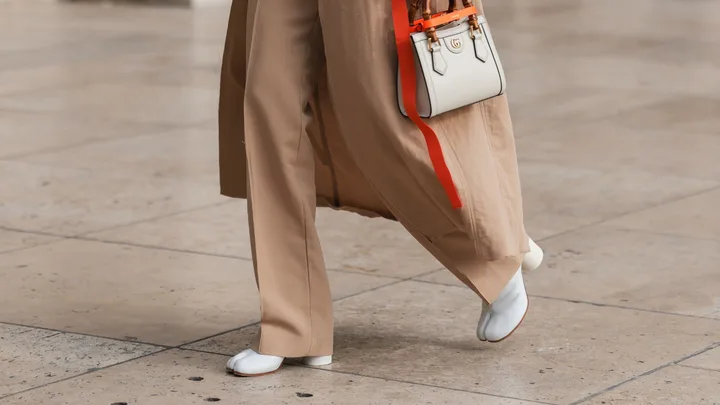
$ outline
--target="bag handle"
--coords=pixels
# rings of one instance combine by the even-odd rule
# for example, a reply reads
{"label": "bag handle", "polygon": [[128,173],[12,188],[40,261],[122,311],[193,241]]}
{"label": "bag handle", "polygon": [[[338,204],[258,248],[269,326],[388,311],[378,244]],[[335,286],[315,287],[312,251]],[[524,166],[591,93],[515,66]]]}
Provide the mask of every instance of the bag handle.
{"label": "bag handle", "polygon": [[[433,14],[431,4],[431,0],[415,0],[408,9],[408,18],[410,23],[418,32],[424,31],[428,37],[431,44],[438,42],[436,27],[467,17],[471,28],[471,32],[474,36],[474,31],[479,31],[480,28],[477,16],[477,10],[472,0],[462,0],[463,6],[463,10],[458,10],[457,0],[449,0],[449,6],[446,12],[442,12],[437,14]],[[422,6],[422,20],[415,20],[417,14]]]}

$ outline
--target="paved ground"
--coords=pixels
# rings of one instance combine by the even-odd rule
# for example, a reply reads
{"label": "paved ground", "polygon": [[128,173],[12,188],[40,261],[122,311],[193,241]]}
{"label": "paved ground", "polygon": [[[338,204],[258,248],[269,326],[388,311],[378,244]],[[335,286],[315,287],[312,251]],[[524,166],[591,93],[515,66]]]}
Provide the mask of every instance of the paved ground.
{"label": "paved ground", "polygon": [[697,0],[486,0],[487,7],[510,80],[529,230],[550,254],[545,267],[530,275],[531,311],[525,325],[510,341],[497,345],[480,344],[473,336],[481,302],[459,285],[393,223],[323,211],[319,218],[337,304],[337,363],[321,370],[290,366],[274,376],[250,380],[227,377],[222,370],[227,357],[244,347],[259,318],[250,260],[244,203],[222,198],[217,194],[215,124],[218,70],[227,15],[226,5],[196,11],[63,5],[39,0],[0,0],[0,404],[201,404],[216,398],[228,404],[605,404],[720,405],[720,121],[720,2]]}

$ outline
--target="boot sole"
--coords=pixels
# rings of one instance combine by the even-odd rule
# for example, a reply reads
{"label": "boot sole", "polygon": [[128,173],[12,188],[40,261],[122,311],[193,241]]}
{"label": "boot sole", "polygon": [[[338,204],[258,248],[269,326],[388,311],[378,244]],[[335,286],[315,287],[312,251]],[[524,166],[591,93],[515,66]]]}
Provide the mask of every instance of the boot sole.
{"label": "boot sole", "polygon": [[226,367],[225,371],[228,375],[229,374],[239,377],[258,377],[272,374],[277,372],[282,368],[282,364],[278,369],[269,372],[257,374],[250,374],[238,373],[233,370]]}
{"label": "boot sole", "polygon": [[[278,369],[269,372],[257,374],[252,374],[238,373],[233,370],[226,367],[225,371],[227,372],[225,373],[231,374],[238,377],[257,377],[264,376],[276,373],[277,372],[281,369],[284,364],[284,362]],[[310,367],[320,367],[320,365],[315,366],[306,364],[303,362],[299,363]],[[325,365],[329,365],[333,362],[331,362]]]}
{"label": "boot sole", "polygon": [[277,369],[276,370],[264,373],[256,374],[248,374],[238,373],[233,371],[232,373],[234,376],[246,378],[256,377],[260,377],[270,375],[275,373],[279,371],[282,367],[282,366]]}

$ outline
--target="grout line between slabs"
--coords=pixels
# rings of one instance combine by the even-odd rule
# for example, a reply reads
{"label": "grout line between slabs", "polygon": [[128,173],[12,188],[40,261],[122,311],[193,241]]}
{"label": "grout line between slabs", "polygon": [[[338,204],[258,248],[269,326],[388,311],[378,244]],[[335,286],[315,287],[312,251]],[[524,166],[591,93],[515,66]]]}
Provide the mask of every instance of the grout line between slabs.
{"label": "grout line between slabs", "polygon": [[[166,251],[199,255],[203,256],[221,258],[233,259],[247,262],[251,262],[252,258],[240,256],[216,253],[197,251],[186,249],[179,249],[153,245],[140,244],[129,242],[108,240],[86,236],[78,236],[73,239],[126,246],[149,249]],[[404,280],[408,280],[405,278],[379,274],[373,274],[338,268],[327,268],[328,271],[358,275],[362,275],[381,278]],[[433,272],[437,271],[436,268]]]}
{"label": "grout line between slabs", "polygon": [[[720,190],[720,185],[716,184],[709,188],[694,192],[686,195],[670,198],[645,207],[617,214],[570,229],[559,232],[536,240],[536,242],[542,242],[577,232],[589,228],[605,224],[619,219],[628,216],[641,213],[646,211],[692,198],[708,193]],[[686,237],[690,239],[699,239],[682,235],[674,235],[680,237]]]}
{"label": "grout line between slabs", "polygon": [[261,321],[257,321],[247,324],[243,325],[239,327],[228,330],[222,332],[216,333],[212,335],[196,339],[192,341],[184,343],[180,345],[174,347],[172,349],[193,350],[186,347],[196,344],[200,342],[218,337],[226,334],[235,332],[240,331],[244,329],[259,325]]}
{"label": "grout line between slabs", "polygon": [[64,330],[32,325],[23,324],[12,322],[0,321],[0,325],[12,326],[33,329],[42,330],[50,332],[56,332],[56,334],[64,334],[81,336],[108,340],[126,343],[129,343],[166,349],[171,349],[177,346],[172,346],[146,342],[138,340],[133,340],[97,335],[87,333]]}
{"label": "grout line between slabs", "polygon": [[[1,160],[34,164],[31,162],[26,162],[23,159],[39,155],[60,152],[75,148],[119,141],[120,140],[130,140],[143,137],[151,137],[160,136],[182,130],[201,129],[208,124],[173,125],[151,123],[147,125],[157,127],[152,131],[135,133],[111,137],[92,138],[87,140],[75,143],[52,147],[38,149],[30,151],[16,153],[0,157]],[[115,121],[120,125],[129,125],[138,124],[126,121]],[[68,169],[72,169],[79,170],[76,167],[62,167]],[[53,167],[61,167],[53,165]]]}
{"label": "grout line between slabs", "polygon": [[[662,101],[653,100],[634,106],[623,107],[611,113],[583,119],[576,121],[566,122],[562,120],[566,117],[562,114],[551,118],[542,125],[541,131],[546,132],[554,131],[561,127],[568,127],[572,129],[585,125],[590,125],[610,120],[633,111],[640,108],[645,108],[672,99],[672,94],[663,95]],[[538,102],[543,99],[544,95],[540,95],[530,96],[527,101],[521,101],[518,107],[522,107],[524,104],[531,105]],[[528,66],[514,67],[505,72],[518,72],[518,74],[525,70],[529,70]],[[590,86],[581,86],[584,90],[594,91],[601,87],[592,85]],[[531,158],[520,161],[521,166],[523,162],[540,163],[544,163],[536,159]],[[533,136],[527,134],[521,134],[515,139],[526,138]],[[515,109],[511,104],[511,111]]]}
{"label": "grout line between slabs", "polygon": [[686,368],[704,371],[715,372],[720,373],[720,370],[697,366],[687,365],[682,364],[678,364],[677,366]]}
{"label": "grout line between slabs", "polygon": [[[179,349],[210,339],[229,333],[235,332],[253,326],[260,325],[259,321],[252,322],[238,327],[216,333],[212,335],[204,336],[188,342],[184,342],[178,345],[166,345],[136,340],[125,339],[72,331],[50,328],[39,326],[23,324],[11,322],[0,321],[0,325],[4,325],[28,328],[60,333],[65,334],[69,334],[110,340],[127,343],[150,346],[166,349]],[[392,286],[407,281],[411,279],[394,279],[394,281],[366,290],[340,297],[332,301],[335,303],[367,293],[373,292],[383,288]]]}
{"label": "grout line between slabs", "polygon": [[612,224],[606,224],[609,226],[620,231],[631,232],[656,236],[660,236],[664,237],[682,239],[701,242],[716,242],[720,239],[713,237],[694,236],[683,234],[676,234],[671,232],[655,231],[641,228],[637,227],[627,226]]}
{"label": "grout line between slabs", "polygon": [[[589,301],[577,300],[565,298],[529,294],[529,297],[578,304],[588,305],[600,307],[612,308],[657,314],[674,316],[707,320],[720,322],[720,319],[716,318],[694,315],[669,312],[625,306],[611,304],[599,303]],[[465,289],[465,286],[451,284],[417,279],[411,279],[410,281],[427,284],[436,285],[461,289]]]}
{"label": "grout line between slabs", "polygon": [[[24,246],[4,251],[0,251],[0,256],[25,250],[48,245],[56,243],[64,240],[69,238],[63,237],[53,237],[56,239],[52,239],[38,243],[28,246]],[[8,230],[0,227],[0,230],[8,231]],[[36,235],[39,236],[43,236],[50,237],[49,235]],[[19,232],[17,231],[10,231],[13,232]]]}
{"label": "grout line between slabs", "polygon": [[715,185],[709,188],[701,190],[682,196],[670,198],[666,200],[641,209],[633,210],[632,211],[618,216],[609,220],[609,221],[619,219],[626,216],[635,214],[654,209],[660,207],[680,202],[720,190],[720,185],[716,181],[691,178],[696,180],[700,180],[717,183]]}
{"label": "grout line between slabs", "polygon": [[[232,259],[246,261],[252,261],[252,258],[240,256],[173,248],[154,245],[141,244],[122,241],[108,240],[100,238],[96,238],[89,235],[128,226],[136,225],[141,223],[159,220],[176,215],[180,215],[197,210],[228,204],[230,202],[221,202],[205,206],[183,211],[133,223],[116,226],[111,228],[74,235],[65,235],[47,232],[26,230],[11,228],[0,226],[0,230],[57,238],[59,240],[53,240],[30,246],[23,247],[2,252],[0,254],[16,252],[66,240],[77,240],[140,248],[198,255],[211,257]],[[430,272],[424,273],[410,277],[402,277],[380,274],[375,274],[356,271],[339,268],[327,268],[328,271],[342,273],[405,281],[410,280],[415,277],[421,277],[444,269],[434,269]]]}
{"label": "grout line between slabs", "polygon": [[[29,230],[4,226],[0,225],[0,230],[43,236],[58,238],[100,242],[111,244],[115,244],[163,250],[171,250],[181,252],[203,254],[205,253],[180,250],[175,250],[170,248],[166,248],[105,240],[88,236],[94,234],[109,231],[140,224],[147,222],[152,222],[201,210],[221,206],[226,204],[230,204],[230,201],[221,201],[200,206],[172,212],[141,220],[121,224],[113,225],[107,228],[92,230],[70,235],[58,233],[34,230]],[[33,248],[42,244],[20,248],[12,251],[23,250]],[[0,252],[2,254],[8,252]]]}
{"label": "grout line between slabs", "polygon": [[[407,281],[411,281],[411,278],[407,278],[403,279],[395,279],[395,281],[365,290],[355,293],[340,297],[334,300],[333,303],[337,303],[363,294],[374,292],[381,289],[399,284]],[[253,323],[244,325],[240,327],[217,333],[213,335],[201,338],[191,342],[185,343],[175,348],[186,349],[188,346],[223,335],[241,330],[253,326],[260,325],[259,321]],[[438,270],[433,270],[426,273],[427,275]],[[187,349],[191,351],[195,349]],[[217,352],[212,354],[218,354]]]}
{"label": "grout line between slabs", "polygon": [[[102,371],[138,360],[173,350],[181,350],[198,351],[190,349],[184,349],[183,346],[193,344],[229,332],[224,332],[219,334],[174,346],[169,346],[125,340],[74,332],[60,331],[52,329],[4,322],[0,322],[0,324],[4,324],[57,332],[67,334],[79,335],[129,343],[136,343],[158,348],[158,350],[123,361],[96,368],[58,380],[16,392],[11,393],[0,397],[1,400],[60,383],[97,372]],[[256,322],[251,324],[247,324],[233,330],[240,330],[260,323]]]}
{"label": "grout line between slabs", "polygon": [[644,373],[640,374],[595,393],[577,401],[571,403],[570,405],[579,405],[604,394],[612,391],[622,386],[653,374],[662,370],[693,358],[720,347],[720,343],[717,342],[692,354],[688,355],[655,368]]}
{"label": "grout line between slabs", "polygon": [[0,400],[6,399],[12,397],[59,383],[100,371],[102,371],[121,365],[158,354],[172,350],[174,348],[165,348],[160,350],[120,362],[101,367],[96,368],[74,375],[34,387],[8,394],[4,396],[0,396]]}
{"label": "grout line between slabs", "polygon": [[[30,230],[10,227],[0,225],[0,230],[45,236],[68,239],[78,239],[91,241],[95,241],[120,244],[120,243],[112,241],[107,241],[91,237],[88,235],[115,230],[121,228],[132,226],[147,222],[152,222],[197,211],[216,207],[231,203],[231,201],[220,201],[189,208],[144,219],[110,226],[106,228],[96,229],[83,232],[76,234],[66,234],[34,230]],[[130,242],[126,245],[134,246]],[[146,247],[141,245],[136,245],[139,247]]]}
{"label": "grout line between slabs", "polygon": [[152,222],[156,221],[202,210],[231,204],[233,200],[225,200],[182,210],[161,215],[146,219],[110,226],[111,227],[96,230],[88,231],[76,235],[76,237],[88,238],[92,238],[90,235],[114,230],[132,226],[148,222]]}
{"label": "grout line between slabs", "polygon": [[612,308],[635,311],[658,314],[674,316],[707,320],[720,322],[720,319],[711,317],[679,313],[669,312],[657,310],[638,308],[626,306],[611,304],[598,303],[587,301],[562,298],[530,294],[530,297],[556,301],[560,301],[578,304],[590,305],[594,306]]}

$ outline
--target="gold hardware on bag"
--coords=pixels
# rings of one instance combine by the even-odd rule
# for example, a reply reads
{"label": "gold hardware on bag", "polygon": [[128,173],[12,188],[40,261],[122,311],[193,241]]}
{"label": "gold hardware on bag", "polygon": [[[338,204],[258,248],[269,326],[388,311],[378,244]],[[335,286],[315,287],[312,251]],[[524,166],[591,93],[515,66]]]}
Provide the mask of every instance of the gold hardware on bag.
{"label": "gold hardware on bag", "polygon": [[[471,39],[475,40],[476,38],[475,30],[477,30],[471,26],[470,33],[470,35]],[[482,36],[483,34],[482,27],[481,29],[478,25],[477,29],[479,36]]]}
{"label": "gold hardware on bag", "polygon": [[[422,19],[425,21],[429,21],[438,16],[432,13],[431,0],[416,0],[409,6],[408,10],[409,16],[408,16],[410,24],[414,24],[417,13],[422,7]],[[471,38],[475,38],[474,30],[478,30],[482,34],[478,20],[477,15],[473,14],[468,16],[468,22],[471,28]],[[437,43],[439,40],[437,36],[437,28],[433,26],[424,30],[424,31],[428,37],[430,43]],[[446,12],[439,15],[452,13],[458,10],[457,0],[449,0],[449,6]],[[462,0],[463,6],[465,8],[473,7],[473,3],[472,0]]]}

